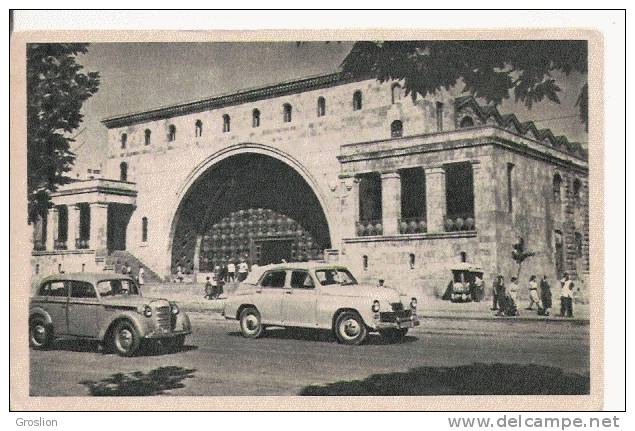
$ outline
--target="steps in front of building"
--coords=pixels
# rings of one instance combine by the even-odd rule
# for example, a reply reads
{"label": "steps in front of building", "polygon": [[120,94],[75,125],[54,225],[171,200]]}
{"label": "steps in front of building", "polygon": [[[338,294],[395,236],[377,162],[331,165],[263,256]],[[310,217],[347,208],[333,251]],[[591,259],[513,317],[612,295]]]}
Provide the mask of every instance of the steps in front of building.
{"label": "steps in front of building", "polygon": [[132,275],[136,277],[139,271],[140,266],[144,266],[144,283],[159,283],[163,281],[161,277],[149,268],[145,263],[129,252],[124,250],[114,250],[106,258],[105,266],[112,268],[116,273],[121,273],[123,267],[126,263],[131,267]]}

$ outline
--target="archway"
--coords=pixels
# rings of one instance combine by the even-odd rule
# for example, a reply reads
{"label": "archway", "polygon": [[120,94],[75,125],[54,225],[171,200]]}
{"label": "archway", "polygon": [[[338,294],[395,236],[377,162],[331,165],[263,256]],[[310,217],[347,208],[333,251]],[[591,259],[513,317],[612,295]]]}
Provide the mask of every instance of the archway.
{"label": "archway", "polygon": [[187,271],[209,272],[217,265],[221,265],[244,258],[251,264],[256,263],[260,265],[282,261],[301,261],[321,258],[323,250],[331,247],[329,228],[324,210],[312,188],[298,171],[278,158],[255,152],[241,152],[221,159],[204,170],[189,186],[179,205],[172,231],[171,246],[171,265],[173,272],[178,264]]}

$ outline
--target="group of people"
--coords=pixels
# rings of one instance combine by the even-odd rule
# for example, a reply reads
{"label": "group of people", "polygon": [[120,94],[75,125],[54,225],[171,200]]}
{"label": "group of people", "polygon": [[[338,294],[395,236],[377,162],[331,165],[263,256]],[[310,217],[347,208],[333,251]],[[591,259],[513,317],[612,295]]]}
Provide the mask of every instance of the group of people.
{"label": "group of people", "polygon": [[[520,288],[517,277],[512,277],[509,286],[505,284],[503,276],[499,274],[494,282],[493,291],[493,305],[491,310],[497,311],[496,316],[518,316],[518,295]],[[529,278],[528,286],[529,296],[529,303],[526,310],[533,310],[535,304],[538,315],[548,316],[551,314],[552,302],[552,296],[551,287],[545,274],[538,284],[535,274]],[[573,300],[575,283],[570,279],[567,273],[560,281],[561,288],[560,293],[560,317],[573,317]]]}
{"label": "group of people", "polygon": [[121,269],[121,273],[125,275],[127,275],[135,279],[137,282],[139,286],[143,286],[145,282],[145,271],[143,266],[139,264],[139,269],[137,275],[133,275],[133,272],[131,267],[128,262],[126,262],[122,265]]}
{"label": "group of people", "polygon": [[241,282],[245,280],[249,272],[249,268],[248,264],[244,258],[241,258],[237,265],[233,261],[229,260],[224,266],[216,265],[211,275],[206,277],[205,290],[205,299],[218,299],[223,292],[223,286],[227,283],[236,281]]}

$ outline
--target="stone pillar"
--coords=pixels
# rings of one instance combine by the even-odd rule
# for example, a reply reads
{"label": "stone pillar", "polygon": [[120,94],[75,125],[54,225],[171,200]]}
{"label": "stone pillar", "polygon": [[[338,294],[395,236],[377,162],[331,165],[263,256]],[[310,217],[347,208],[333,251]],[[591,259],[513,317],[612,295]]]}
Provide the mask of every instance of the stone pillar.
{"label": "stone pillar", "polygon": [[53,207],[49,209],[47,216],[47,231],[46,246],[46,250],[52,251],[56,248],[54,246],[57,239],[58,231],[58,211],[56,207]]}
{"label": "stone pillar", "polygon": [[474,202],[474,217],[475,231],[479,226],[479,222],[483,228],[485,224],[484,221],[486,218],[486,212],[490,210],[487,204],[487,195],[488,191],[486,188],[486,181],[482,176],[484,172],[481,168],[481,165],[479,161],[473,161],[471,165],[472,167],[472,178]]}
{"label": "stone pillar", "polygon": [[68,205],[68,234],[67,245],[69,250],[76,250],[80,232],[80,209],[78,205]]}
{"label": "stone pillar", "polygon": [[340,214],[341,222],[340,220],[341,237],[346,238],[357,237],[356,227],[356,223],[359,219],[359,179],[354,177],[341,178],[340,187]]}
{"label": "stone pillar", "polygon": [[442,166],[431,167],[425,168],[426,184],[426,206],[428,233],[436,233],[445,231],[444,222],[446,211],[446,194],[445,171]]}
{"label": "stone pillar", "polygon": [[89,248],[95,250],[96,258],[104,258],[107,254],[107,224],[108,216],[107,218],[108,204],[104,203],[90,203],[90,231]]}
{"label": "stone pillar", "polygon": [[194,282],[198,282],[198,275],[200,268],[200,250],[203,236],[199,232],[196,236],[195,245],[193,256],[193,266]]}
{"label": "stone pillar", "polygon": [[382,222],[384,235],[395,235],[399,234],[399,221],[401,218],[401,180],[399,172],[386,172],[381,174],[382,200]]}

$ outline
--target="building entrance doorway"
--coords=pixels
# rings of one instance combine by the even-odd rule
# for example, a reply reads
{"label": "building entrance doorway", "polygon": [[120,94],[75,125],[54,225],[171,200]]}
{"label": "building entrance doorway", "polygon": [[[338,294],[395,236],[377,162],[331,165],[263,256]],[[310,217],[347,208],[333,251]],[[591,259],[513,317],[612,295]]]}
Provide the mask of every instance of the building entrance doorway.
{"label": "building entrance doorway", "polygon": [[259,242],[256,247],[257,250],[253,260],[257,262],[260,266],[274,263],[289,262],[295,260],[293,249],[295,245],[295,241],[292,239],[271,239],[265,240]]}

